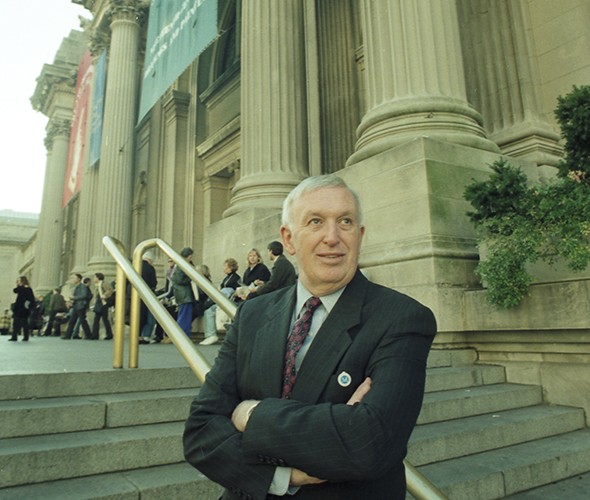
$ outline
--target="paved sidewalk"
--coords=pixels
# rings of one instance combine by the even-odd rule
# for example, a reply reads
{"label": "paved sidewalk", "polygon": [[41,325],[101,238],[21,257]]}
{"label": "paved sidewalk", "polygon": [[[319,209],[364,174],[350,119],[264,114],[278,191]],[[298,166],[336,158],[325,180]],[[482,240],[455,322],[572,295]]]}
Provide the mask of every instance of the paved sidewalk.
{"label": "paved sidewalk", "polygon": [[[63,340],[58,337],[42,337],[34,336],[27,342],[23,342],[19,336],[19,342],[8,342],[9,336],[2,335],[0,339],[0,375],[17,374],[70,372],[81,372],[113,370],[113,341]],[[189,366],[173,344],[150,344],[139,346],[139,369],[177,367]],[[211,346],[195,346],[205,357],[212,364],[219,348],[219,344]],[[125,338],[123,369],[128,369],[129,339]]]}

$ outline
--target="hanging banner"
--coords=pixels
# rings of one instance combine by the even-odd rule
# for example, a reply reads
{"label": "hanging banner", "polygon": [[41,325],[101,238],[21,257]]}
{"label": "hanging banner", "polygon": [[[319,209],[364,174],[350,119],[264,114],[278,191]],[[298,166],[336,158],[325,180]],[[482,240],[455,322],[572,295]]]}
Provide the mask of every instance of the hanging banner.
{"label": "hanging banner", "polygon": [[153,0],[150,5],[148,26],[146,56],[144,63],[139,118],[139,122],[170,86],[217,36],[217,0]]}
{"label": "hanging banner", "polygon": [[91,167],[96,165],[100,157],[104,104],[106,81],[106,50],[103,51],[96,65],[92,96],[91,130],[90,133],[90,149],[89,164]]}
{"label": "hanging banner", "polygon": [[70,132],[67,167],[62,200],[62,208],[66,206],[73,196],[80,190],[82,181],[86,135],[88,116],[90,109],[90,100],[94,67],[92,63],[92,57],[88,49],[84,54],[78,71],[73,112],[72,126]]}

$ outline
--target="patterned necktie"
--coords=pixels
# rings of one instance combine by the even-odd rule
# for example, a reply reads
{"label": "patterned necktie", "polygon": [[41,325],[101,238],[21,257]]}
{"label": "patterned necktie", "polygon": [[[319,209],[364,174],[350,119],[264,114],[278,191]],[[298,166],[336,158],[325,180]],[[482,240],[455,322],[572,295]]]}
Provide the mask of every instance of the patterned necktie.
{"label": "patterned necktie", "polygon": [[290,397],[296,380],[297,374],[295,362],[297,353],[298,353],[310,329],[313,314],[316,308],[321,304],[321,300],[317,297],[311,297],[304,303],[304,310],[300,317],[295,323],[291,332],[288,337],[285,355],[284,370],[283,379],[282,398],[289,399]]}

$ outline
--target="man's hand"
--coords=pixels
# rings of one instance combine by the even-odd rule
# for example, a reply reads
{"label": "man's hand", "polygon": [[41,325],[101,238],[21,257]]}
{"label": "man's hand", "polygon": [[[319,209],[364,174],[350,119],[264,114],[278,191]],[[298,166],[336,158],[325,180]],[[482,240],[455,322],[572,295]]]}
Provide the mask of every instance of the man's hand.
{"label": "man's hand", "polygon": [[348,399],[347,405],[353,405],[361,402],[364,396],[368,393],[371,388],[372,379],[368,376],[355,391],[349,400]]}
{"label": "man's hand", "polygon": [[254,407],[258,405],[260,401],[254,400],[245,400],[240,403],[234,410],[231,417],[232,422],[237,430],[240,432],[244,431]]}
{"label": "man's hand", "polygon": [[318,484],[326,482],[326,480],[319,479],[311,476],[300,470],[295,468],[291,468],[291,474],[289,483],[291,487],[292,486],[298,487],[310,484]]}

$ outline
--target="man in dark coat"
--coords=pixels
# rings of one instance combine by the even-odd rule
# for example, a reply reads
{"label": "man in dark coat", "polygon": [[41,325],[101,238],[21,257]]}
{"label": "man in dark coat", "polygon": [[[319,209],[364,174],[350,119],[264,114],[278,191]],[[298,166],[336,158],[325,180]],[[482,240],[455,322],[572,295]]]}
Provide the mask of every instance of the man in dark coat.
{"label": "man in dark coat", "polygon": [[[65,335],[62,339],[75,339],[80,337],[72,335],[77,321],[79,320],[84,333],[85,338],[90,339],[92,336],[91,331],[86,318],[87,310],[92,297],[92,293],[88,285],[82,282],[83,276],[75,272],[72,276],[72,283],[74,284],[74,288],[72,296],[72,312]],[[87,281],[90,285],[90,279],[86,278]]]}
{"label": "man in dark coat", "polygon": [[294,499],[403,500],[406,494],[404,465],[407,443],[419,414],[423,397],[427,356],[437,328],[432,311],[408,296],[368,281],[358,269],[360,246],[365,231],[358,198],[339,177],[330,175],[307,178],[285,200],[281,233],[286,250],[298,259],[299,283],[242,303],[214,364],[191,408],[184,435],[185,458],[206,476],[226,487],[222,499],[248,498],[262,500],[271,495]]}
{"label": "man in dark coat", "polygon": [[[153,315],[149,310],[142,300],[140,311],[140,333],[139,344],[148,344],[150,343],[149,339],[154,329],[156,321]],[[157,277],[155,269],[153,265],[154,255],[152,251],[148,251],[143,255],[142,266],[142,278],[154,294],[157,286]]]}

